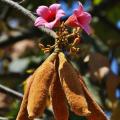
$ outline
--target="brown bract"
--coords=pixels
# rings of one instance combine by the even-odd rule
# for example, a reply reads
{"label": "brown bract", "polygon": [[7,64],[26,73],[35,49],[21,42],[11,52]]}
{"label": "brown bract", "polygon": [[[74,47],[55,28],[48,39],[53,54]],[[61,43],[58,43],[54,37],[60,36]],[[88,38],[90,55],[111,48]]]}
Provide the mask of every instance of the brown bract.
{"label": "brown bract", "polygon": [[29,78],[28,76],[27,83],[24,95],[20,108],[19,112],[17,116],[16,120],[30,120],[28,117],[27,107],[28,99],[29,91],[32,83],[33,77],[33,76],[32,74]]}
{"label": "brown bract", "polygon": [[52,104],[55,117],[55,120],[68,120],[69,114],[67,107],[67,105],[64,91],[63,91],[59,78],[57,71],[56,70],[54,77],[54,79],[51,85],[51,90],[50,91],[52,100]]}
{"label": "brown bract", "polygon": [[95,101],[88,90],[84,82],[81,78],[80,76],[79,79],[84,92],[86,100],[87,100],[89,110],[91,111],[91,114],[88,116],[87,117],[88,120],[108,120],[104,112],[103,111]]}
{"label": "brown bract", "polygon": [[44,111],[44,110],[46,106],[46,102],[47,98],[50,85],[53,78],[53,77],[55,70],[54,61],[53,63],[54,58],[54,54],[55,53],[51,54],[48,58],[34,73],[34,79],[30,89],[28,100],[27,111],[28,109],[28,114],[30,119],[33,118],[40,116],[41,116]]}
{"label": "brown bract", "polygon": [[72,111],[76,114],[81,116],[85,116],[89,120],[107,120],[107,118],[102,110],[93,99],[90,94],[83,80],[82,80],[80,75],[72,66],[67,60],[62,52],[58,53],[52,53],[43,63],[40,67],[38,67],[31,77],[29,77],[27,81],[29,81],[26,88],[22,103],[17,118],[17,120],[33,120],[33,119],[42,115],[46,106],[46,102],[48,95],[49,89],[50,91],[50,97],[51,97],[55,120],[68,120],[69,118],[69,114],[67,105],[67,101]]}
{"label": "brown bract", "polygon": [[18,112],[17,120],[32,120],[36,117],[41,115],[43,112],[46,106],[46,100],[48,93],[49,88],[52,78],[53,80],[53,75],[55,70],[54,61],[57,55],[57,53],[52,53],[45,61],[39,68],[38,66],[38,68],[31,77],[29,77],[27,81],[29,81],[26,88],[23,99],[20,109],[19,114]]}
{"label": "brown bract", "polygon": [[65,90],[66,97],[70,106],[72,111],[78,115],[85,116],[89,115],[90,113],[90,111],[88,109],[88,105],[85,97],[81,86],[80,87],[79,75],[78,77],[77,73],[72,66],[66,59],[63,53],[62,52],[58,54],[59,58],[59,74],[61,82],[63,86],[64,92]]}

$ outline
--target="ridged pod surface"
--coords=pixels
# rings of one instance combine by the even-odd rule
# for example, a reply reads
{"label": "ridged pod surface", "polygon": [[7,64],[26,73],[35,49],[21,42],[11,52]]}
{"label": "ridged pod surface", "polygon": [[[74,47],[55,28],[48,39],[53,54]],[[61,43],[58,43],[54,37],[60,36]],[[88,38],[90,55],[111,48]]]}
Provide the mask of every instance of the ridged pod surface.
{"label": "ridged pod surface", "polygon": [[28,104],[27,107],[29,118],[32,119],[36,117],[41,116],[44,111],[44,110],[46,106],[46,101],[48,94],[49,87],[53,78],[54,73],[55,71],[54,60],[55,60],[57,55],[56,53],[52,53],[44,62],[34,73],[34,79],[30,89],[28,100]]}
{"label": "ridged pod surface", "polygon": [[88,120],[108,120],[106,116],[103,111],[95,101],[88,90],[85,84],[81,78],[79,79],[82,87],[84,91],[85,96],[88,103],[88,106],[91,112],[92,113],[88,116],[87,117]]}
{"label": "ridged pod surface", "polygon": [[63,90],[64,89],[67,100],[71,108],[71,109],[75,114],[83,116],[87,116],[91,113],[90,112],[88,109],[88,105],[85,97],[81,86],[80,85],[79,77],[77,73],[70,63],[69,64],[65,57],[63,53],[61,51],[58,56],[59,56],[59,74],[61,82],[63,86]]}
{"label": "ridged pod surface", "polygon": [[69,114],[67,107],[67,105],[64,91],[63,91],[59,78],[59,74],[58,76],[57,70],[55,74],[54,73],[54,78],[52,83],[51,86],[50,92],[52,100],[52,104],[55,118],[55,120],[68,120]]}
{"label": "ridged pod surface", "polygon": [[19,112],[17,116],[16,120],[30,120],[28,117],[27,107],[28,99],[29,92],[33,79],[33,75],[32,75],[29,77],[28,78],[26,81],[27,81],[26,86],[25,92],[23,98],[20,108]]}

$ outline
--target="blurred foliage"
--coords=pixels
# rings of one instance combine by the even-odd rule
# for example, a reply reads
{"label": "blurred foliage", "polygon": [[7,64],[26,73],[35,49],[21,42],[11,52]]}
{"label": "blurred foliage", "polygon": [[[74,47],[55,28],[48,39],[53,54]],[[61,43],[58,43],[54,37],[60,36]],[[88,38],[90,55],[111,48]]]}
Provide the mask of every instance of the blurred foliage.
{"label": "blurred foliage", "polygon": [[[80,53],[78,56],[71,56],[66,53],[67,56],[75,67],[81,72],[88,88],[91,92],[96,100],[106,113],[110,112],[109,118],[112,113],[111,111],[113,110],[112,120],[119,120],[115,118],[120,113],[116,112],[120,107],[119,103],[120,93],[120,61],[120,4],[120,0],[79,0],[85,5],[85,9],[89,10],[93,17],[91,25],[92,32],[93,32],[91,36],[89,36],[84,32],[81,34]],[[42,43],[46,46],[47,44],[54,45],[54,39],[48,35],[34,27],[32,22],[18,11],[12,8],[5,4],[0,2],[0,62],[0,83],[13,89],[20,92],[23,92],[24,87],[23,83],[28,76],[44,61],[49,54],[45,54],[39,49],[38,43]],[[20,103],[21,102],[15,99],[12,99],[10,104],[7,104],[8,109],[4,108],[0,108],[0,116],[7,117],[11,119],[15,119],[19,108]],[[34,15],[36,15],[35,10],[40,5],[49,5],[56,2],[60,2],[63,0],[24,0],[20,4],[27,9],[31,10]],[[45,112],[44,119],[50,120],[49,117],[53,115],[49,104],[46,108],[47,112]],[[85,120],[85,117],[79,117],[70,112],[70,120]],[[68,8],[73,8],[72,4],[74,0],[64,0],[68,6]],[[21,0],[13,0],[17,2],[21,2]],[[117,74],[114,73],[115,69],[117,72]],[[114,65],[111,64],[114,62]],[[94,57],[90,56],[94,55]],[[101,58],[98,60],[97,58]]]}
{"label": "blurred foliage", "polygon": [[94,5],[98,5],[104,0],[93,0]]}

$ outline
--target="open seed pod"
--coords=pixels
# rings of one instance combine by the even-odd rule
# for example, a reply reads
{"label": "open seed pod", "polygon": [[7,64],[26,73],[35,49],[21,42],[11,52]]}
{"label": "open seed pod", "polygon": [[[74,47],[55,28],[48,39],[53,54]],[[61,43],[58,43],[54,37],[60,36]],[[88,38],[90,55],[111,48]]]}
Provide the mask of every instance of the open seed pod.
{"label": "open seed pod", "polygon": [[[69,114],[67,107],[66,99],[65,94],[63,90],[60,82],[59,77],[57,70],[56,71],[54,75],[54,78],[51,84],[51,88],[50,91],[52,103],[54,113],[55,119],[56,120],[68,120]],[[58,68],[57,65],[56,68]]]}
{"label": "open seed pod", "polygon": [[28,99],[29,92],[31,85],[33,81],[33,77],[34,78],[32,74],[29,78],[28,76],[27,82],[26,85],[27,83],[25,91],[22,102],[20,108],[19,112],[17,116],[16,120],[30,120],[28,117],[27,107]]}
{"label": "open seed pod", "polygon": [[79,79],[84,92],[85,97],[87,101],[89,110],[91,111],[91,114],[88,116],[87,117],[88,120],[108,120],[104,112],[103,111],[95,101],[90,93],[87,88],[85,84],[80,75],[79,74]]}
{"label": "open seed pod", "polygon": [[88,109],[88,105],[85,97],[81,86],[80,85],[79,77],[77,73],[72,66],[66,59],[64,54],[61,51],[58,56],[59,56],[59,75],[64,91],[68,102],[72,111],[76,114],[82,116],[87,116],[91,113],[90,112]]}
{"label": "open seed pod", "polygon": [[56,59],[57,53],[52,53],[44,62],[34,73],[34,79],[30,88],[30,90],[28,98],[28,103],[27,107],[29,118],[32,119],[36,117],[41,116],[44,111],[44,110],[46,106],[46,101],[48,94],[48,92],[51,82],[52,81],[55,70],[54,61]]}

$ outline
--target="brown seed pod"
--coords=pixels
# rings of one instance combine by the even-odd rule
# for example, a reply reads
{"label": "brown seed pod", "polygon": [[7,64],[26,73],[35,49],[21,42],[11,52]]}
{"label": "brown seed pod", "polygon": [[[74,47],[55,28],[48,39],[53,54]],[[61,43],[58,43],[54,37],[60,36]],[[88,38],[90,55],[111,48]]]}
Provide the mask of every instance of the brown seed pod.
{"label": "brown seed pod", "polygon": [[103,111],[95,101],[94,99],[93,101],[93,98],[89,92],[84,82],[81,78],[80,76],[80,82],[82,87],[84,91],[85,96],[88,103],[89,110],[91,111],[91,114],[88,116],[87,117],[88,120],[108,120],[106,116]]}
{"label": "brown seed pod", "polygon": [[52,65],[53,63],[57,57],[58,53],[57,52],[53,52],[44,62],[49,61],[47,62],[52,62]]}
{"label": "brown seed pod", "polygon": [[68,120],[69,114],[68,110],[67,109],[67,105],[64,91],[63,91],[59,78],[57,71],[54,76],[53,82],[52,82],[50,91],[52,100],[52,104],[55,117],[55,120]]}
{"label": "brown seed pod", "polygon": [[59,73],[60,79],[62,83],[64,91],[65,91],[66,97],[71,108],[73,112],[77,114],[77,115],[86,116],[90,114],[90,110],[89,112],[87,102],[84,96],[84,94],[81,86],[80,85],[79,77],[77,73],[74,69],[70,63],[68,63],[63,53],[62,52],[58,54],[59,58]]}
{"label": "brown seed pod", "polygon": [[19,112],[17,116],[16,120],[30,120],[28,117],[27,107],[28,99],[29,92],[31,85],[33,81],[33,76],[30,76],[27,80],[27,81],[26,85],[27,83],[25,91],[22,102],[20,108]]}
{"label": "brown seed pod", "polygon": [[41,116],[44,111],[44,110],[46,106],[46,101],[48,93],[49,87],[53,78],[54,73],[55,69],[53,61],[54,61],[56,55],[57,55],[56,53],[52,53],[47,59],[34,73],[34,80],[31,86],[28,99],[28,107],[27,105],[28,114],[30,119],[33,118],[40,116]]}

